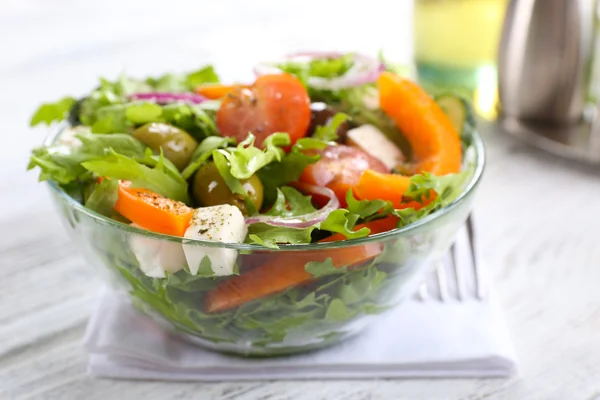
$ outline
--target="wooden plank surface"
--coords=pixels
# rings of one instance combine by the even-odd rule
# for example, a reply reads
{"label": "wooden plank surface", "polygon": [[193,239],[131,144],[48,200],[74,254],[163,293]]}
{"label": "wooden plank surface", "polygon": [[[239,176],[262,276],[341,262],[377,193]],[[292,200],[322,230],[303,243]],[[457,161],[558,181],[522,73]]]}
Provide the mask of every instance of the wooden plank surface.
{"label": "wooden plank surface", "polygon": [[[383,0],[359,6],[333,1],[324,6],[315,1],[293,2],[259,1],[181,2],[171,7],[160,1],[94,2],[15,0],[0,3],[0,104],[4,150],[0,164],[0,399],[303,399],[528,399],[593,399],[600,393],[600,171],[574,166],[526,148],[488,128],[483,129],[490,159],[476,204],[478,236],[486,264],[502,300],[520,361],[520,376],[505,380],[457,380],[303,381],[227,383],[175,383],[114,381],[88,378],[85,373],[86,359],[80,341],[100,283],[68,240],[50,204],[44,185],[37,185],[35,173],[25,173],[28,150],[42,139],[44,130],[29,130],[27,120],[37,103],[69,93],[79,94],[90,88],[98,74],[113,76],[125,67],[139,74],[196,65],[207,59],[216,60],[230,77],[240,73],[231,52],[253,60],[291,48],[338,47],[371,50],[378,38],[399,57],[409,55],[410,7],[401,1],[390,11]],[[244,27],[244,36],[226,29],[227,23]]]}

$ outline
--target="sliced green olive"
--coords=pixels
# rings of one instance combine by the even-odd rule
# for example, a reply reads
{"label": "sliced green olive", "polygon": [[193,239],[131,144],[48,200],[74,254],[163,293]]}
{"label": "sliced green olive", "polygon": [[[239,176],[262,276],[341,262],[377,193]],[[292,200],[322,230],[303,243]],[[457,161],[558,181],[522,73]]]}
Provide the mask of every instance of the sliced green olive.
{"label": "sliced green olive", "polygon": [[153,150],[158,151],[162,148],[165,157],[171,161],[179,170],[183,170],[190,161],[198,143],[190,134],[174,126],[165,123],[153,122],[144,125],[134,130],[132,135]]}
{"label": "sliced green olive", "polygon": [[[225,204],[235,205],[241,210],[243,214],[247,215],[247,211],[244,199],[240,196],[232,193],[219,173],[218,169],[213,162],[209,162],[201,167],[195,175],[192,190],[195,199],[203,206],[211,206]],[[260,211],[263,201],[263,186],[259,178],[255,174],[248,179],[241,181],[242,185],[248,194],[256,209]]]}

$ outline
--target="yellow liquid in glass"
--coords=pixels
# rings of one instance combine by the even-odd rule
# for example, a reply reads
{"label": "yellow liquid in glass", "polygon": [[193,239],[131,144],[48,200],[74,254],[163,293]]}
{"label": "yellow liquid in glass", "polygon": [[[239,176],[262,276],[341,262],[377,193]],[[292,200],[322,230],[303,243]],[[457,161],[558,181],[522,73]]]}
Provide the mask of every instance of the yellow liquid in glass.
{"label": "yellow liquid in glass", "polygon": [[415,56],[420,79],[425,86],[434,91],[458,90],[465,94],[472,96],[475,108],[479,115],[491,119],[495,117],[497,97],[496,62],[500,34],[508,0],[415,0],[414,23]]}

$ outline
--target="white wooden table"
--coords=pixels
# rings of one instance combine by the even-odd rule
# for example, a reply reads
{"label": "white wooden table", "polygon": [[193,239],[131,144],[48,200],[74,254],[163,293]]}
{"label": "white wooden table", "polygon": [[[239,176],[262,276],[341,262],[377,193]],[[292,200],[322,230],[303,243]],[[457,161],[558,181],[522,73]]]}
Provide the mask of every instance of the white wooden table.
{"label": "white wooden table", "polygon": [[2,151],[0,158],[0,399],[189,399],[552,399],[593,399],[600,394],[600,171],[574,166],[523,147],[487,128],[483,129],[490,159],[475,207],[482,253],[501,297],[520,360],[520,376],[505,380],[422,380],[262,382],[238,383],[175,383],[93,380],[85,375],[86,357],[79,342],[100,284],[70,244],[51,207],[44,186],[36,184],[36,173],[24,173],[29,149],[42,140],[43,130],[31,131],[26,125],[33,108],[42,100],[51,100],[67,93],[81,94],[91,87],[98,74],[113,77],[124,68],[136,74],[192,67],[208,60],[216,62],[226,77],[236,76],[253,61],[294,49],[333,48],[375,51],[382,45],[392,57],[406,59],[410,53],[410,2],[377,0],[366,2],[321,1],[281,2],[274,0],[202,2],[109,1],[99,2],[8,0],[0,2],[0,104]]}

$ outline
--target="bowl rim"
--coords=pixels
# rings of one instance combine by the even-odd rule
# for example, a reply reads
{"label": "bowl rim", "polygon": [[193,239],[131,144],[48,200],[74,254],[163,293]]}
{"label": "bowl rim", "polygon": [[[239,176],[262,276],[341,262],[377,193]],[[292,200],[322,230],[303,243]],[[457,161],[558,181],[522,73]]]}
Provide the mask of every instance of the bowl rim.
{"label": "bowl rim", "polygon": [[[486,155],[482,139],[477,130],[473,129],[470,136],[472,140],[471,145],[475,150],[475,170],[472,177],[465,188],[453,202],[431,214],[414,222],[399,228],[361,238],[322,243],[298,244],[280,244],[277,249],[254,244],[236,243],[226,243],[185,238],[153,232],[117,221],[88,209],[70,196],[54,181],[50,180],[46,181],[51,191],[63,199],[72,208],[84,214],[99,223],[127,233],[185,245],[198,245],[217,248],[224,248],[244,251],[279,252],[302,251],[317,251],[357,246],[380,241],[404,236],[415,230],[431,223],[449,213],[463,203],[468,196],[475,190],[481,180],[486,162]],[[53,144],[61,132],[72,126],[66,121],[62,121],[53,127],[43,142],[44,147]]]}

